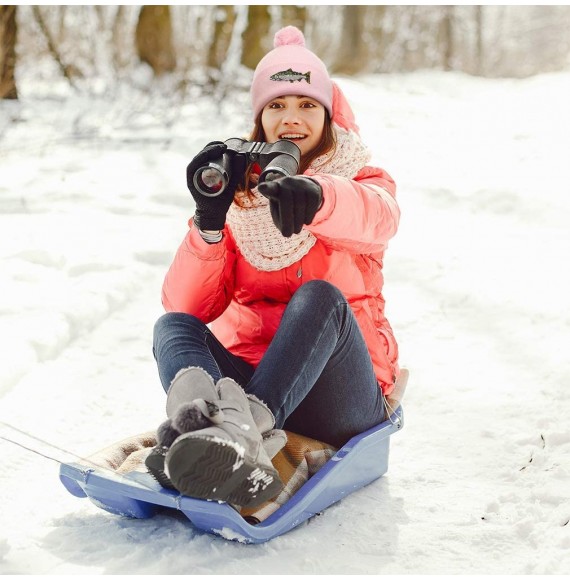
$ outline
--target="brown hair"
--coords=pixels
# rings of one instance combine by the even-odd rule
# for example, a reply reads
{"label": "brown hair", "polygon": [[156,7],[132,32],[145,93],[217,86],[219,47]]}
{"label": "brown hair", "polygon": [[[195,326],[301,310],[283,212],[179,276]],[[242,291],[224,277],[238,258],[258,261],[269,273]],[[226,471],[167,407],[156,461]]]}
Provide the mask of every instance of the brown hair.
{"label": "brown hair", "polygon": [[[325,109],[325,118],[323,132],[320,142],[314,149],[301,157],[299,170],[299,174],[304,173],[315,159],[327,153],[333,154],[337,146],[336,137],[328,110]],[[250,141],[259,141],[264,142],[266,138],[261,121],[263,110],[258,115],[255,120],[253,129],[249,137]],[[250,189],[256,185],[256,180],[252,178],[250,165],[245,176],[244,182],[238,186],[238,189],[249,193]]]}

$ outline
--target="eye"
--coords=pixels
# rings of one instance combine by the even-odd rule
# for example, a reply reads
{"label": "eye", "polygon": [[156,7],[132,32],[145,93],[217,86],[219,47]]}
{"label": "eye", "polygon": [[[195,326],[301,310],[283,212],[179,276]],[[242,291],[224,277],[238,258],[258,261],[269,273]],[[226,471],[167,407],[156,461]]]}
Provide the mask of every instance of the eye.
{"label": "eye", "polygon": [[281,103],[277,102],[272,102],[267,105],[268,110],[269,109],[278,109],[283,107],[283,105]]}
{"label": "eye", "polygon": [[301,103],[301,107],[304,108],[314,108],[318,106],[314,103],[310,101],[306,101]]}

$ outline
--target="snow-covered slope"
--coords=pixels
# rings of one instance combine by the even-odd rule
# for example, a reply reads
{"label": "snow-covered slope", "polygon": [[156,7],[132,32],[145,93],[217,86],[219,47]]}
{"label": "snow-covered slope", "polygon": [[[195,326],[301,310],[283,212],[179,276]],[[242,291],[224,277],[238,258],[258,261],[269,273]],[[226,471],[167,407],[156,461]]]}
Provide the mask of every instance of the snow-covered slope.
{"label": "snow-covered slope", "polygon": [[[96,573],[205,573],[562,574],[570,572],[570,446],[569,283],[566,274],[570,245],[569,74],[551,74],[525,80],[481,80],[459,74],[421,73],[339,80],[354,106],[365,139],[379,164],[395,177],[404,218],[385,261],[387,312],[401,345],[401,363],[411,371],[405,402],[406,428],[392,437],[388,475],[290,533],[261,546],[244,546],[196,532],[183,517],[161,516],[143,522],[118,518],[68,494],[59,482],[57,463],[0,439],[0,572],[25,574]],[[111,97],[83,97],[33,84],[27,79],[21,104],[0,102],[0,354],[0,434],[58,460],[73,460],[125,437],[151,429],[163,419],[164,400],[151,352],[152,326],[160,313],[161,280],[184,233],[193,206],[185,185],[185,165],[206,141],[239,135],[248,128],[240,109],[247,97],[243,94],[222,109],[202,98],[185,105],[143,97],[123,87]]]}

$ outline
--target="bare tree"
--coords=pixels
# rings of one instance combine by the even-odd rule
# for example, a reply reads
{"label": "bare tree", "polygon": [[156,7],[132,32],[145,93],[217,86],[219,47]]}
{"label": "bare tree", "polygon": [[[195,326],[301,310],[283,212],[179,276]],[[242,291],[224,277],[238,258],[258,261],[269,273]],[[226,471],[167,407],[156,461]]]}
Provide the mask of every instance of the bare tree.
{"label": "bare tree", "polygon": [[[273,32],[281,26],[294,25],[303,30],[309,47],[337,74],[354,74],[365,71],[380,73],[401,72],[433,67],[489,76],[527,76],[542,72],[567,69],[570,64],[570,7],[566,6],[353,5],[349,6],[297,5],[126,6],[75,5],[47,6],[2,5],[0,9],[0,65],[2,96],[16,95],[14,73],[16,58],[18,67],[35,66],[39,58],[47,56],[57,64],[62,75],[74,86],[79,76],[101,75],[111,84],[119,77],[129,77],[140,58],[151,65],[157,75],[175,69],[189,87],[200,86],[223,85],[225,92],[247,77],[234,72],[244,66],[252,70],[272,46]],[[14,50],[17,12],[18,53]]]}
{"label": "bare tree", "polygon": [[172,39],[172,25],[170,7],[166,5],[144,5],[141,9],[136,28],[136,42],[137,52],[140,60],[150,65],[155,75],[158,76],[164,73],[173,71],[176,66],[176,59]]}
{"label": "bare tree", "polygon": [[343,11],[342,30],[340,36],[342,40],[337,53],[337,58],[331,67],[331,71],[338,74],[354,74],[360,72],[366,68],[368,57],[368,50],[364,39],[367,10],[367,6],[363,5],[343,6]]}
{"label": "bare tree", "polygon": [[0,5],[0,99],[17,99],[18,95],[15,77],[17,28],[16,15],[17,7],[12,5]]}
{"label": "bare tree", "polygon": [[443,17],[441,23],[441,46],[444,70],[453,70],[453,63],[455,50],[454,41],[454,7],[450,5],[443,7]]}
{"label": "bare tree", "polygon": [[268,41],[268,37],[271,25],[271,17],[268,5],[249,5],[248,10],[248,18],[247,25],[242,37],[243,44],[242,57],[242,64],[251,69],[255,69],[261,59],[272,47]]}
{"label": "bare tree", "polygon": [[34,16],[45,39],[46,40],[49,52],[57,64],[63,76],[67,79],[71,86],[75,86],[73,77],[79,77],[83,76],[77,67],[73,65],[65,63],[62,55],[59,50],[56,40],[45,20],[39,5],[33,5],[32,9]]}
{"label": "bare tree", "polygon": [[215,22],[212,40],[208,49],[207,62],[207,66],[213,69],[220,69],[225,59],[230,43],[232,32],[236,17],[234,7],[230,5],[220,5],[215,8],[214,16]]}
{"label": "bare tree", "polygon": [[483,5],[476,5],[475,10],[476,43],[476,54],[475,61],[476,59],[475,69],[479,75],[482,75],[484,71],[484,55],[483,18]]}
{"label": "bare tree", "polygon": [[385,52],[388,45],[393,37],[394,33],[393,29],[389,26],[388,19],[388,7],[384,5],[374,5],[369,8],[367,16],[369,40],[368,45],[370,56],[370,60],[371,70],[373,70],[376,64],[384,59]]}
{"label": "bare tree", "polygon": [[111,30],[112,54],[113,66],[115,70],[119,70],[125,67],[127,63],[127,60],[124,55],[122,44],[122,31],[124,26],[125,14],[125,5],[118,5],[116,13],[113,22]]}
{"label": "bare tree", "polygon": [[281,8],[281,13],[282,25],[285,26],[292,25],[304,32],[307,20],[307,9],[305,6],[289,5],[283,5]]}

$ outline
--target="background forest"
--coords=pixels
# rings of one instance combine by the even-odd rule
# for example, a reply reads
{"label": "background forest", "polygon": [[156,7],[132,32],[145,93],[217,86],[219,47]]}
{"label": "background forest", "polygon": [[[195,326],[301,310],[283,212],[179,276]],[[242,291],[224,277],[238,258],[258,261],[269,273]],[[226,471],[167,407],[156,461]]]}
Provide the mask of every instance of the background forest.
{"label": "background forest", "polygon": [[141,82],[141,63],[146,63],[153,74],[143,78],[146,85],[159,76],[175,82],[167,85],[169,91],[210,90],[214,87],[238,85],[243,72],[254,69],[261,56],[272,47],[273,33],[282,25],[293,24],[304,30],[308,45],[323,58],[333,75],[406,72],[422,69],[452,70],[489,77],[520,77],[565,69],[570,66],[570,6],[459,6],[449,5],[427,6],[368,5],[344,6],[246,5],[170,6],[166,5],[122,6],[85,5],[79,6],[25,6],[3,5],[0,9],[0,97],[17,98],[19,71],[37,67],[39,61],[49,59],[51,66],[40,70],[64,78],[75,88],[107,88],[119,79]]}

